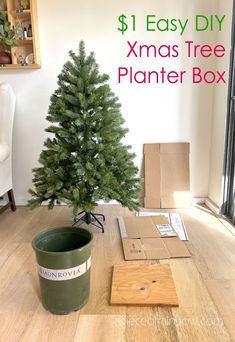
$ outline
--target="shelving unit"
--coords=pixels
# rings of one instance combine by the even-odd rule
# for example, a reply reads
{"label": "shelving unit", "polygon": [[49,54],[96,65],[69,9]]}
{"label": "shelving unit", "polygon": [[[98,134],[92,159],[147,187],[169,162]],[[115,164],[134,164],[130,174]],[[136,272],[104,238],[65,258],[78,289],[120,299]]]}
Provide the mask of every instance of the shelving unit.
{"label": "shelving unit", "polygon": [[29,8],[23,10],[20,6],[21,2],[20,0],[0,0],[1,8],[5,10],[0,12],[6,12],[8,16],[8,21],[10,22],[12,27],[16,28],[17,25],[27,29],[31,24],[32,30],[32,37],[28,37],[25,39],[19,39],[19,45],[11,49],[12,64],[6,64],[0,66],[0,71],[3,69],[37,69],[41,67],[39,50],[38,37],[37,12],[36,4],[36,0],[29,0]]}

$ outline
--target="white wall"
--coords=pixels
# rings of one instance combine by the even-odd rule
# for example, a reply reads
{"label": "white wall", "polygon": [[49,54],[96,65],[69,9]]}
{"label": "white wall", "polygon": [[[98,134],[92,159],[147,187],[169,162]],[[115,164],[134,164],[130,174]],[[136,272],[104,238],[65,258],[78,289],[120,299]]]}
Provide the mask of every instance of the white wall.
{"label": "white wall", "polygon": [[[225,129],[227,110],[227,100],[228,92],[226,87],[221,87],[217,86],[219,87],[215,87],[213,112],[212,119],[212,128],[211,151],[210,167],[209,188],[208,196],[216,205],[220,207],[222,203],[222,187],[223,167],[224,151]],[[226,14],[228,20],[226,20],[226,35],[222,34],[218,34],[217,42],[223,41],[229,53],[231,45],[231,23],[233,7],[233,0],[224,0],[218,2],[219,12]],[[229,54],[228,52],[225,59],[218,60],[217,66],[219,70],[220,69],[227,70],[229,73]]]}
{"label": "white wall", "polygon": [[[37,160],[46,136],[44,129],[48,124],[45,119],[49,103],[50,96],[56,87],[57,76],[68,57],[67,51],[71,49],[76,50],[80,39],[85,39],[87,51],[95,51],[100,70],[109,74],[111,87],[119,97],[122,104],[122,112],[126,121],[126,125],[130,130],[127,140],[132,146],[137,155],[136,161],[137,165],[141,166],[143,142],[174,142],[189,141],[191,145],[191,189],[193,197],[207,197],[210,162],[211,129],[214,94],[214,87],[210,85],[192,85],[190,81],[182,85],[131,85],[126,83],[118,84],[117,79],[117,67],[131,65],[137,69],[156,69],[163,65],[167,68],[176,69],[187,69],[199,64],[205,69],[214,67],[216,62],[214,58],[191,60],[182,57],[176,60],[172,59],[165,61],[154,58],[139,60],[135,58],[127,59],[126,39],[131,41],[138,40],[141,44],[182,43],[186,39],[194,40],[198,43],[213,43],[216,39],[216,34],[210,33],[196,34],[192,28],[181,39],[177,33],[167,33],[147,32],[138,25],[137,32],[121,35],[117,28],[117,17],[123,13],[127,15],[136,14],[137,18],[142,19],[147,14],[155,14],[159,17],[174,17],[184,19],[188,17],[192,20],[196,14],[221,14],[217,9],[217,3],[213,0],[174,0],[154,1],[130,0],[125,2],[104,0],[39,0],[38,5],[38,14],[42,68],[34,71],[0,71],[0,80],[10,82],[17,96],[17,104],[14,129],[14,152],[13,156],[15,196],[18,204],[24,204],[28,196],[27,191],[31,184],[32,175],[31,169],[37,165]],[[218,96],[224,89],[218,88]],[[224,34],[222,40],[226,39]]]}

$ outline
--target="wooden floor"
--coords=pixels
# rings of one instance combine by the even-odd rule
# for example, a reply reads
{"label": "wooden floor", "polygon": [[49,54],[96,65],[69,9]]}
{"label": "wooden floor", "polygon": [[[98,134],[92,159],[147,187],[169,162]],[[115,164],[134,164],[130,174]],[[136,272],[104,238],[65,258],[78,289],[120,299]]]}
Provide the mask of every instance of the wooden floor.
{"label": "wooden floor", "polygon": [[235,236],[210,212],[204,208],[194,208],[179,211],[182,215],[189,234],[187,245],[192,255],[192,259],[178,259],[160,261],[171,265],[179,300],[179,308],[126,306],[109,306],[112,266],[117,263],[124,262],[117,223],[116,216],[125,215],[131,215],[128,211],[116,205],[101,205],[97,210],[106,215],[106,226],[104,235],[94,228],[90,228],[94,234],[92,257],[91,293],[89,302],[81,311],[62,316],[53,315],[44,310],[40,302],[40,294],[34,254],[31,247],[31,240],[36,233],[48,227],[71,225],[70,210],[65,207],[56,207],[53,211],[49,211],[44,207],[31,211],[25,208],[18,208],[15,213],[7,211],[0,216],[0,342],[18,341],[35,342],[70,342],[74,341],[81,342],[159,342],[179,341],[190,342],[219,342],[235,340]]}

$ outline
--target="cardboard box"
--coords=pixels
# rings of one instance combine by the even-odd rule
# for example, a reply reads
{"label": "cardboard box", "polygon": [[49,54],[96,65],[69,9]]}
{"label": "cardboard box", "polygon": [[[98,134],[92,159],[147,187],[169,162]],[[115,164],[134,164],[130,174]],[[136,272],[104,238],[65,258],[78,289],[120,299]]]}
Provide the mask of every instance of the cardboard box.
{"label": "cardboard box", "polygon": [[158,143],[154,144],[144,144],[145,193],[144,204],[145,208],[182,208],[189,207],[190,203],[189,165],[189,143]]}
{"label": "cardboard box", "polygon": [[176,232],[170,224],[165,216],[145,216],[141,217],[137,216],[132,217],[119,217],[118,220],[122,241],[125,260],[135,260],[158,259],[164,259],[186,257],[190,257],[190,253],[184,243],[179,238]]}
{"label": "cardboard box", "polygon": [[153,212],[146,211],[136,212],[136,216],[158,216],[160,215],[166,217],[171,226],[174,228],[177,233],[179,237],[182,241],[186,241],[189,240],[187,231],[183,220],[180,214],[179,213]]}

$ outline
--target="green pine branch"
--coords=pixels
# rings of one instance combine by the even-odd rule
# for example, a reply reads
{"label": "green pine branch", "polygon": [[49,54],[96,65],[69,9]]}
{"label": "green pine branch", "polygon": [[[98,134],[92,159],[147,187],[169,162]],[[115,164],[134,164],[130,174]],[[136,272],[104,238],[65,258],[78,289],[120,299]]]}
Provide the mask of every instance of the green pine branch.
{"label": "green pine branch", "polygon": [[131,152],[131,146],[123,144],[122,140],[129,131],[123,126],[124,120],[120,111],[121,105],[117,96],[112,92],[108,84],[109,76],[100,73],[93,53],[86,55],[84,42],[79,43],[79,53],[69,52],[70,60],[64,64],[63,68],[58,78],[58,87],[51,97],[47,120],[51,123],[46,130],[50,135],[44,143],[44,148],[39,157],[40,167],[33,169],[33,178],[34,190],[29,190],[31,197],[27,205],[34,208],[47,200],[48,208],[52,209],[55,204],[66,203],[71,209],[75,218],[79,207],[83,211],[92,211],[99,200],[116,200],[122,205],[132,210],[137,210],[139,205],[138,198],[140,187],[140,180],[137,176],[138,171],[133,162],[135,155]]}

